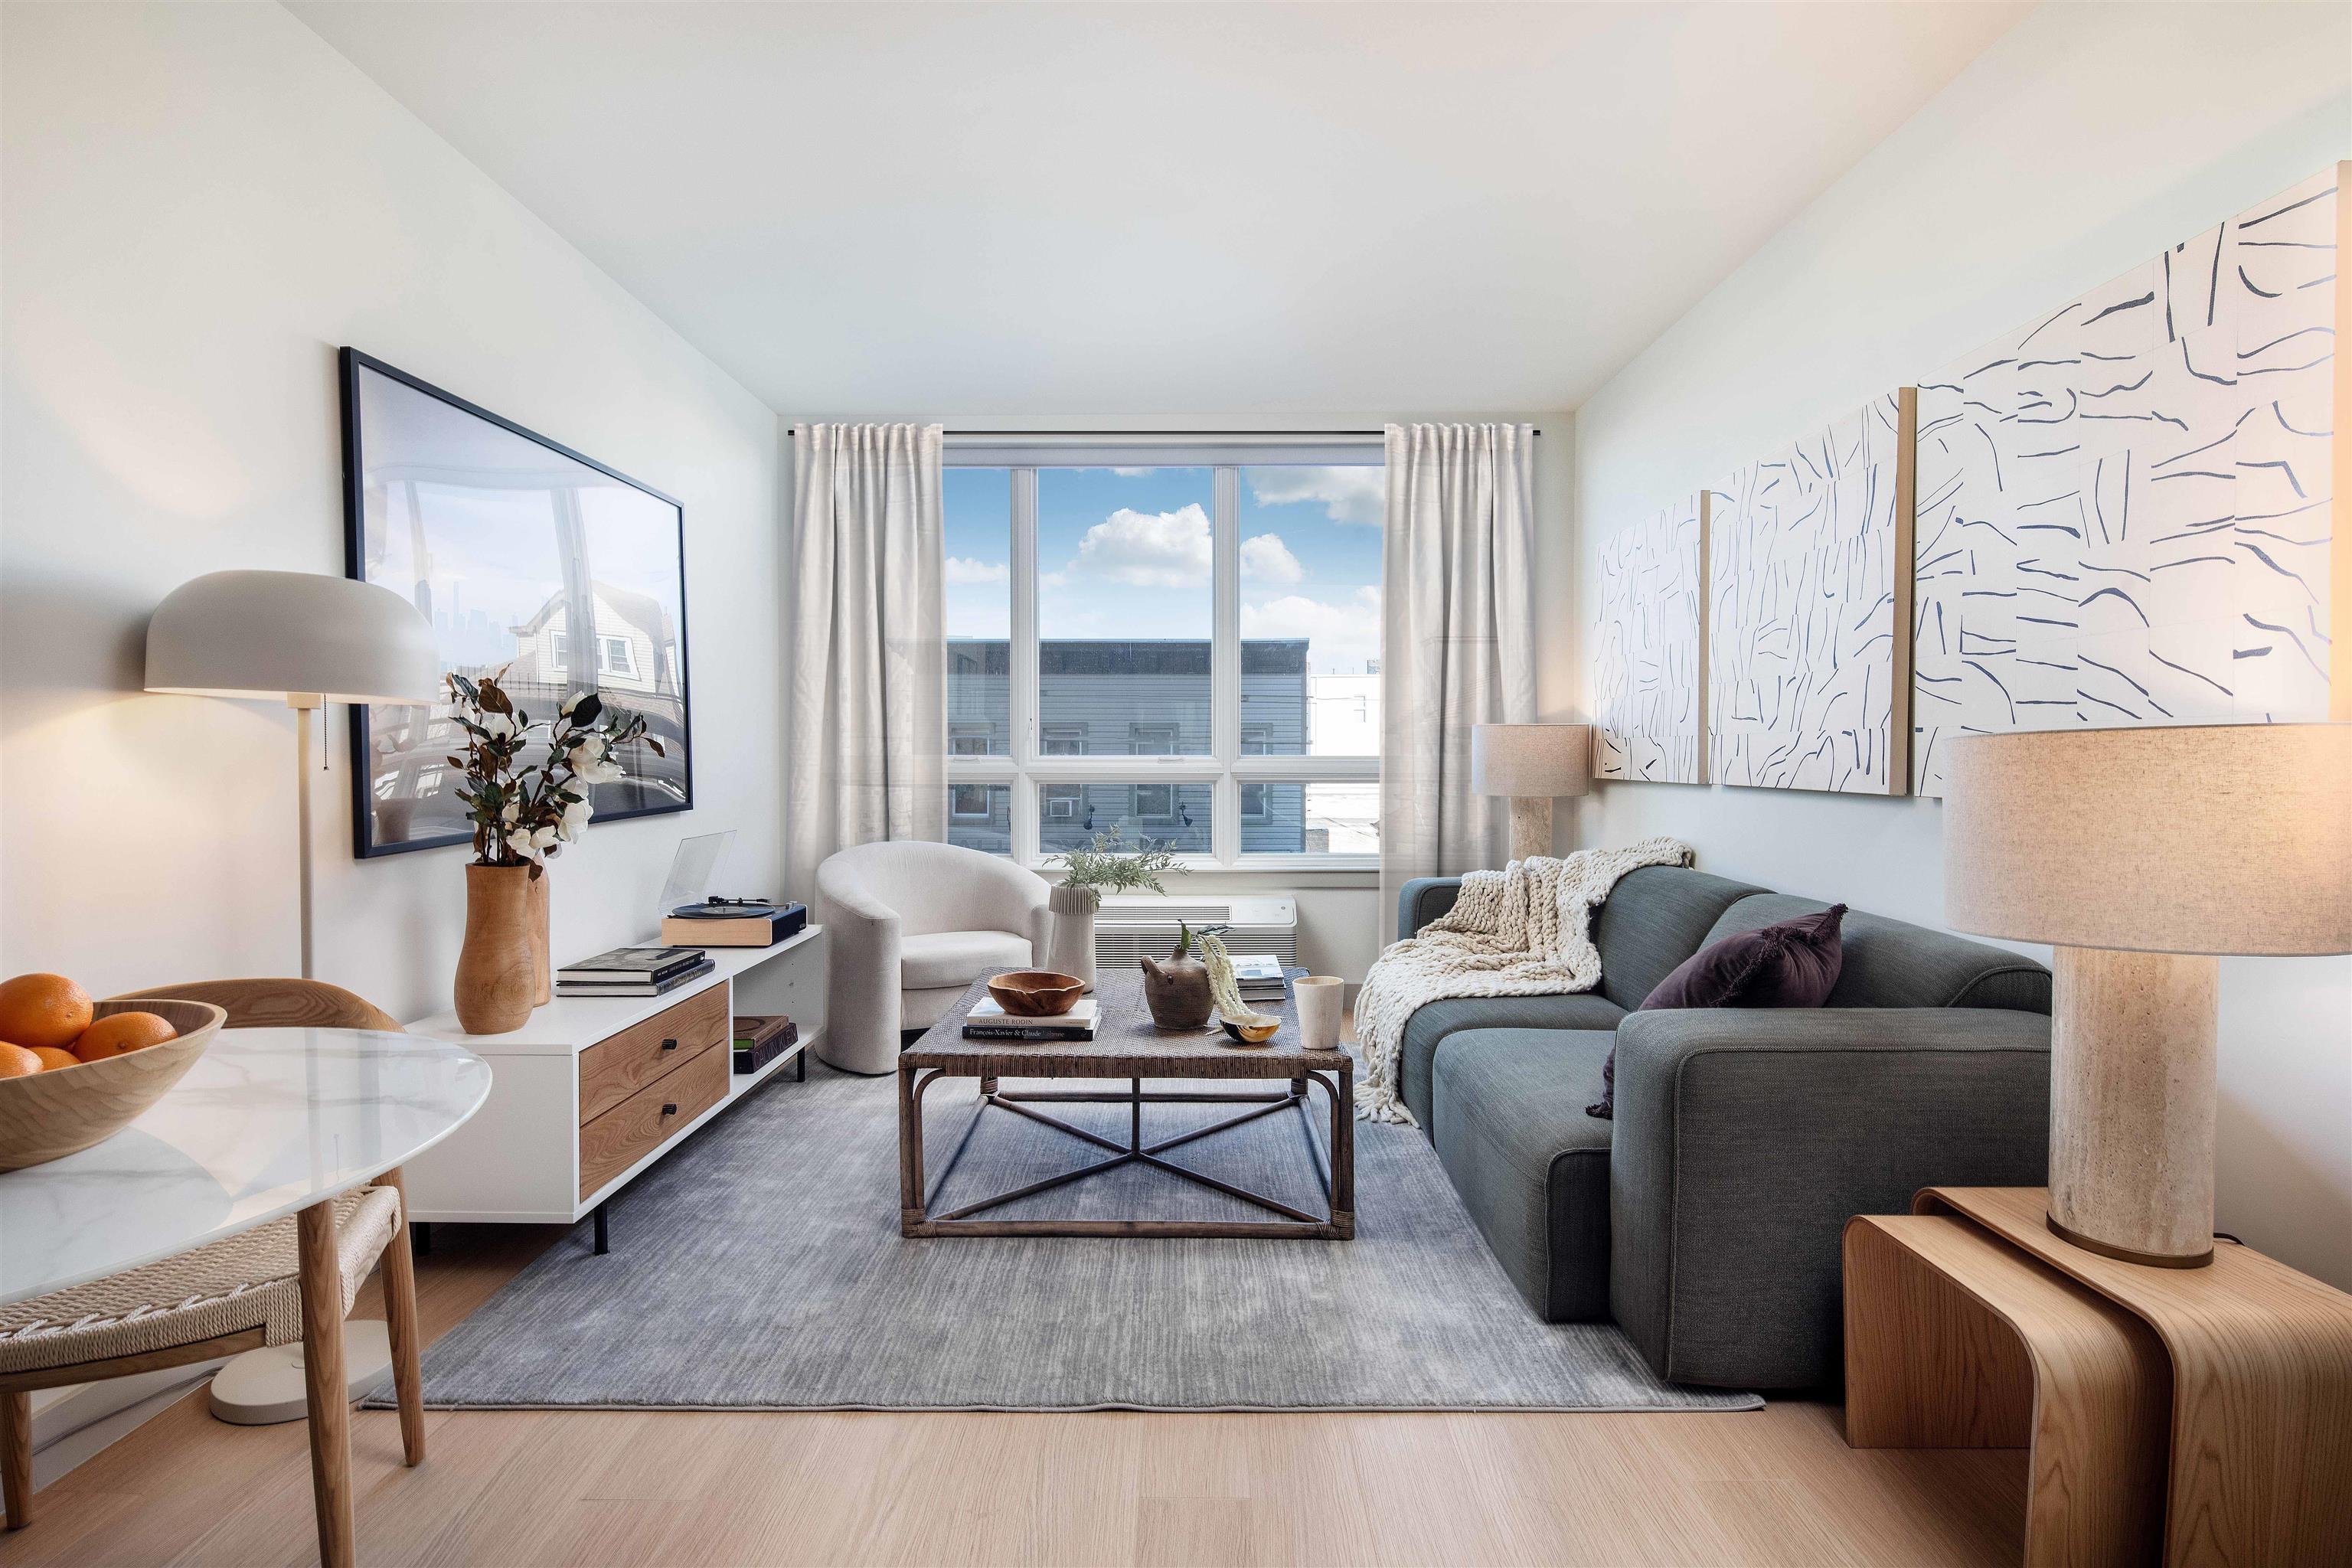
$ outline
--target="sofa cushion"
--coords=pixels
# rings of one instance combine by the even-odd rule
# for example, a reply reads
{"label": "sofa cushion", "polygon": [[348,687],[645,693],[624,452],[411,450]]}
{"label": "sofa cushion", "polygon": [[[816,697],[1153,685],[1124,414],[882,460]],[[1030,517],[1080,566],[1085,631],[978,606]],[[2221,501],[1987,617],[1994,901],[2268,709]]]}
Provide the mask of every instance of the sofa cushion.
{"label": "sofa cushion", "polygon": [[1728,909],[1764,889],[1685,868],[1647,866],[1621,878],[1595,915],[1591,933],[1602,963],[1600,992],[1622,1009],[1635,1009],[1665,976],[1711,940],[1710,932]]}
{"label": "sofa cushion", "polygon": [[1431,1003],[1417,1010],[1408,1021],[1401,1043],[1398,1078],[1401,1097],[1426,1133],[1433,1134],[1436,1112],[1432,1093],[1433,1059],[1442,1042],[1457,1031],[1468,1029],[1612,1029],[1625,1010],[1598,993],[1521,996],[1452,998]]}
{"label": "sofa cushion", "polygon": [[1712,941],[1674,971],[1644,1000],[1639,1010],[1731,1006],[1820,1007],[1831,994],[1842,968],[1840,926],[1848,908],[1841,903],[1819,914],[1800,917]]}
{"label": "sofa cushion", "polygon": [[1026,938],[1000,931],[961,931],[900,937],[900,983],[902,990],[912,991],[951,986],[961,988],[979,978],[1031,965],[1031,944]]}
{"label": "sofa cushion", "polygon": [[1604,1320],[1609,1314],[1611,1123],[1585,1117],[1582,1107],[1600,1091],[1601,1066],[1615,1040],[1609,1030],[1472,1029],[1449,1035],[1434,1058],[1435,1148],[1465,1206],[1513,1282],[1545,1321]]}
{"label": "sofa cushion", "polygon": [[[1843,968],[1826,1005],[1832,1009],[1939,1006],[1993,1007],[2047,1015],[2051,1009],[2051,974],[2044,966],[2011,951],[1881,916],[1853,910],[1845,917],[1843,928]],[[1816,900],[1779,893],[1760,893],[1742,899],[1726,910],[1705,936],[1706,942],[1824,910],[1828,906]]]}

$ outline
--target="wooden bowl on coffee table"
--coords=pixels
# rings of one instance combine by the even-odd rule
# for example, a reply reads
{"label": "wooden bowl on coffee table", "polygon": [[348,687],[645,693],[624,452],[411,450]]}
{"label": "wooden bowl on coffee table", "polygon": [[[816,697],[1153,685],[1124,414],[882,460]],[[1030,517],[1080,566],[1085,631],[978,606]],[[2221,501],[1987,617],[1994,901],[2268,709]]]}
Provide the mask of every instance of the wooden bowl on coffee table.
{"label": "wooden bowl on coffee table", "polygon": [[226,1010],[207,1003],[166,999],[127,999],[95,1003],[96,1017],[133,1011],[157,1014],[178,1031],[174,1038],[110,1058],[0,1081],[0,1173],[62,1159],[110,1137],[158,1101],[202,1055],[226,1020]]}
{"label": "wooden bowl on coffee table", "polygon": [[988,991],[1008,1015],[1027,1017],[1052,1016],[1066,1014],[1084,992],[1085,983],[1077,977],[1056,972],[1039,970],[1024,970],[999,973],[987,981]]}

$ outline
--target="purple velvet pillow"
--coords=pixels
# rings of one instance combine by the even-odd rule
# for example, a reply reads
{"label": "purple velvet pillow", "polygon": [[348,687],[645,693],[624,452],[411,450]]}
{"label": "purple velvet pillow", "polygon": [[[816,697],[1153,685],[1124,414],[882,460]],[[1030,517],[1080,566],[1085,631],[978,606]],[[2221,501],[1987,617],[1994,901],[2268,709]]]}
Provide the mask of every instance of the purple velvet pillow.
{"label": "purple velvet pillow", "polygon": [[[1798,918],[1725,938],[1700,950],[1664,978],[1641,1004],[1637,1011],[1731,1007],[1821,1007],[1834,987],[1842,969],[1842,921],[1848,907],[1840,903],[1816,915]],[[1586,1110],[1590,1116],[1606,1119],[1613,1117],[1613,1048],[1604,1066],[1604,1096]]]}

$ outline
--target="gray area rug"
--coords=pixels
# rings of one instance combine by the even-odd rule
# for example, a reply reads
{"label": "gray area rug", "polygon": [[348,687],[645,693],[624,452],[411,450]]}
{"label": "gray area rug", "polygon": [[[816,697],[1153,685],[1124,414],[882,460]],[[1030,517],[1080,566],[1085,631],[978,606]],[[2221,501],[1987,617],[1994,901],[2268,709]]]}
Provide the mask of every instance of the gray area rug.
{"label": "gray area rug", "polygon": [[[841,1075],[813,1062],[807,1084],[777,1078],[635,1183],[610,1207],[613,1251],[595,1258],[585,1221],[431,1348],[424,1361],[425,1401],[436,1407],[781,1409],[1356,1409],[1724,1410],[1759,1407],[1755,1395],[1680,1388],[1657,1381],[1613,1324],[1545,1325],[1529,1311],[1486,1248],[1421,1132],[1409,1128],[1358,1123],[1358,1237],[1354,1241],[900,1237],[894,1081]],[[967,1079],[934,1087],[925,1123],[934,1177],[960,1140],[963,1152],[932,1202],[935,1213],[1096,1159],[1096,1150],[1000,1109],[976,1118],[975,1087]],[[1286,1111],[1187,1145],[1171,1157],[1318,1213],[1322,1200],[1301,1117]],[[1144,1167],[1131,1167],[1007,1205],[1003,1215],[1263,1217],[1234,1199]],[[1173,1133],[1223,1114],[1193,1107],[1147,1106],[1146,1137]],[[1123,1141],[1129,1111],[1123,1107],[1050,1107],[1066,1119]]]}

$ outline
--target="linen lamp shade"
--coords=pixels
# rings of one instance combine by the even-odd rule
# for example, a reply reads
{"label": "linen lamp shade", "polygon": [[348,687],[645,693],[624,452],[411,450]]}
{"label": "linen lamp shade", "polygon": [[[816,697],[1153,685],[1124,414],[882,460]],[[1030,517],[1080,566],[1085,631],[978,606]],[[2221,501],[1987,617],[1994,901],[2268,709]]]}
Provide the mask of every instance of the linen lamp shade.
{"label": "linen lamp shade", "polygon": [[147,635],[145,687],[149,691],[241,698],[314,694],[325,700],[423,704],[437,700],[441,675],[431,625],[420,612],[388,588],[345,578],[291,572],[234,569],[193,578],[168,595],[152,615]]}
{"label": "linen lamp shade", "polygon": [[1494,723],[1474,725],[1471,755],[1471,792],[1475,795],[1511,797],[1512,858],[1550,853],[1552,797],[1583,795],[1590,788],[1590,726],[1582,724]]}
{"label": "linen lamp shade", "polygon": [[2063,1238],[2102,1254],[2163,1267],[2194,1267],[2211,1261],[2219,954],[2317,955],[2352,952],[2352,724],[2308,723],[2055,731],[1963,736],[1946,752],[1946,918],[1965,931],[2053,944],[2049,1223]]}

